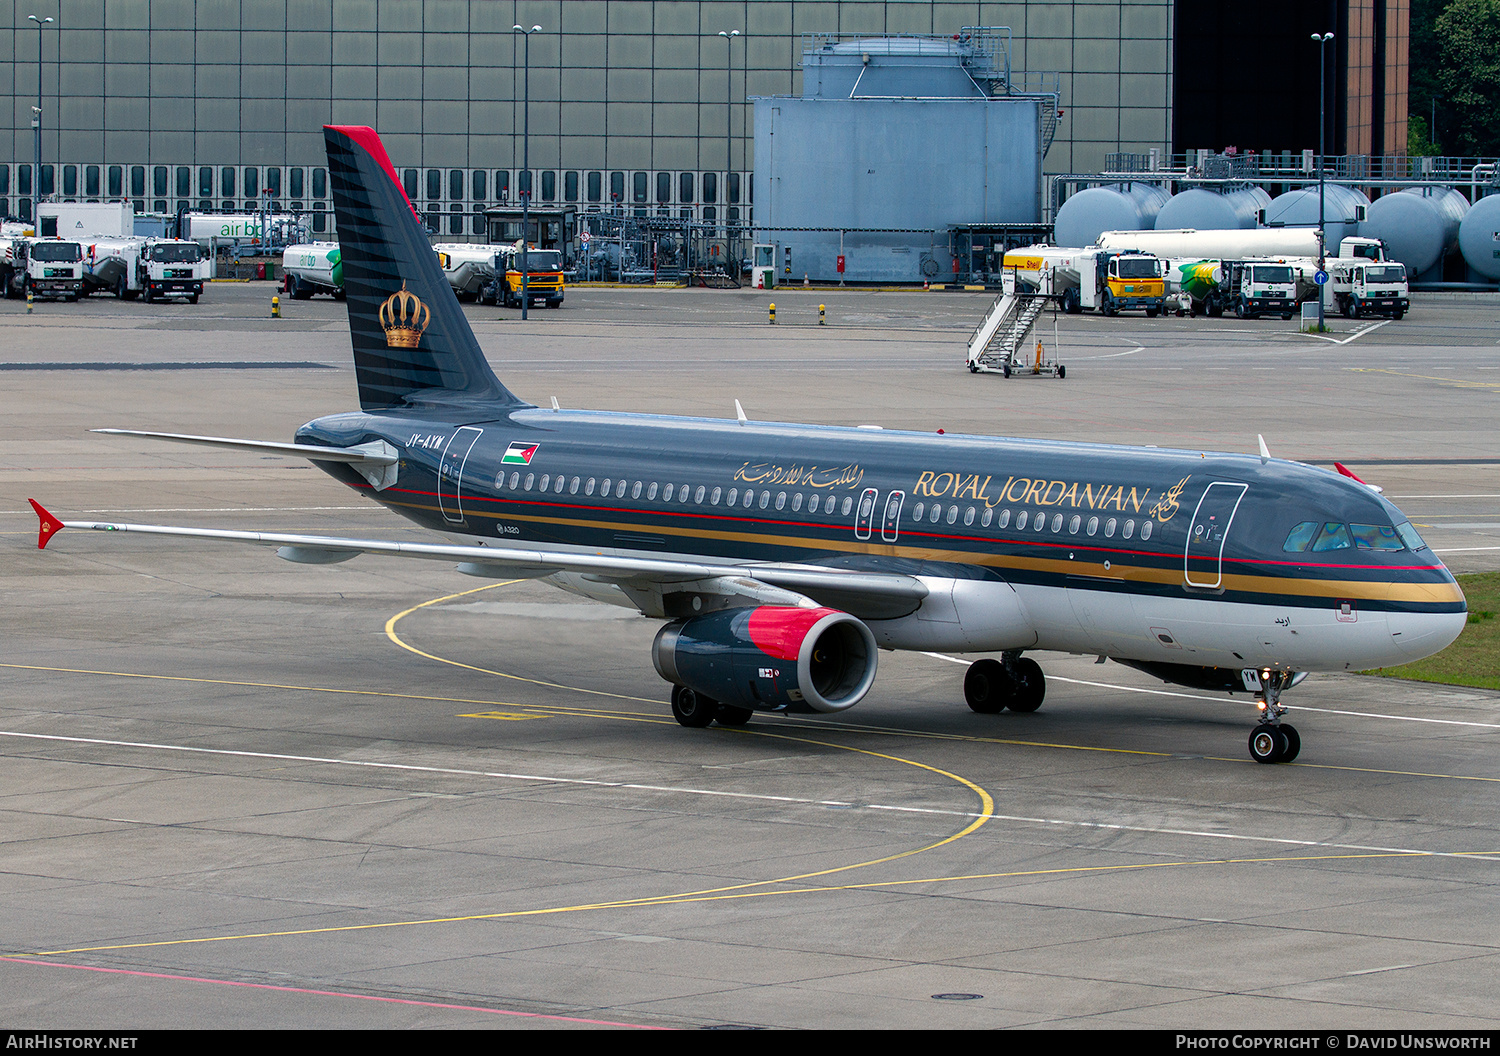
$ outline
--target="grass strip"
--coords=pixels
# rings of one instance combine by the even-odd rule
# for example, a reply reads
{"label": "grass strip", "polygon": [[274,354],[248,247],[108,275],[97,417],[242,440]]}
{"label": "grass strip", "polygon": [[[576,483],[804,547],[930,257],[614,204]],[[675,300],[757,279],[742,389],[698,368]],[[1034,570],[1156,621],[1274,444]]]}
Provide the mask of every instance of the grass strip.
{"label": "grass strip", "polygon": [[1419,661],[1395,667],[1377,669],[1367,673],[1389,677],[1477,688],[1500,690],[1500,596],[1500,572],[1465,574],[1456,577],[1467,599],[1469,611],[1465,628],[1456,641],[1440,653]]}

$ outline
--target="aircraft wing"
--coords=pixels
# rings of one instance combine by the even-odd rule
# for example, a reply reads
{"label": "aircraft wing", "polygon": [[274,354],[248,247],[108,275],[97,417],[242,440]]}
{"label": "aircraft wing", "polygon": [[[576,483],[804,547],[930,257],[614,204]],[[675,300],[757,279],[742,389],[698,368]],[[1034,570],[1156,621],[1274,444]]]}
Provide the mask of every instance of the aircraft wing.
{"label": "aircraft wing", "polygon": [[471,575],[536,577],[560,572],[577,573],[599,582],[639,585],[702,584],[711,592],[753,595],[758,584],[832,604],[837,600],[846,611],[871,618],[887,618],[911,612],[929,592],[925,584],[911,576],[824,568],[807,564],[729,564],[570,551],[412,542],[110,522],[60,520],[34,500],[28,500],[40,519],[38,546],[44,549],[61,528],[182,537],[276,547],[279,556],[297,563],[326,564],[349,560],[362,554],[457,562],[460,571]]}

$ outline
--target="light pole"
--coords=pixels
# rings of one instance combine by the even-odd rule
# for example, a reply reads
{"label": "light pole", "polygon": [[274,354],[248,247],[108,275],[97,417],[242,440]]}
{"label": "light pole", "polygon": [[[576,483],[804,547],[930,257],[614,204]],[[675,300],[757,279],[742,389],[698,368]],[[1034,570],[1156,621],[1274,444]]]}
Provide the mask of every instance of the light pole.
{"label": "light pole", "polygon": [[1319,251],[1318,271],[1325,277],[1318,290],[1318,331],[1322,333],[1325,329],[1325,294],[1328,283],[1326,268],[1325,199],[1325,186],[1326,120],[1325,115],[1326,93],[1326,45],[1335,37],[1331,31],[1323,34],[1313,33],[1310,38],[1319,44],[1320,63],[1319,94]]}
{"label": "light pole", "polygon": [[41,118],[42,114],[42,28],[55,20],[51,17],[41,18],[34,14],[29,14],[28,20],[36,22],[38,30],[38,53],[37,64],[38,70],[37,101],[33,111],[33,122],[35,146],[35,162],[33,173],[33,222],[37,222],[35,205],[40,204],[41,196],[42,136]]}
{"label": "light pole", "polygon": [[529,203],[532,191],[532,175],[529,166],[529,40],[531,34],[541,31],[542,27],[537,25],[527,29],[518,24],[513,26],[513,32],[522,34],[524,39],[523,112],[523,167],[525,186],[520,189],[523,206],[523,225],[520,269],[522,278],[521,289],[521,317],[523,321],[527,320],[529,307]]}
{"label": "light pole", "polygon": [[718,35],[726,40],[726,166],[725,171],[726,179],[722,191],[722,205],[725,224],[725,271],[728,272],[729,235],[728,216],[729,187],[730,173],[732,166],[732,115],[733,103],[732,80],[732,49],[733,39],[741,34],[737,29],[729,31],[719,31]]}

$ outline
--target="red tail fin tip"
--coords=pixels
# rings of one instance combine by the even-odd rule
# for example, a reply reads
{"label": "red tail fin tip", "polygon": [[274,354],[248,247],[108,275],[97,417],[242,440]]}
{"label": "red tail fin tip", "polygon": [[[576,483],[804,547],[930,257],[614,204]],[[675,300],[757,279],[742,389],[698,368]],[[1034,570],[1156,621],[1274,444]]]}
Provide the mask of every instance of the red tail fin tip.
{"label": "red tail fin tip", "polygon": [[1336,461],[1334,464],[1337,471],[1341,474],[1361,484],[1367,484],[1365,482],[1341,463]]}
{"label": "red tail fin tip", "polygon": [[38,542],[38,549],[44,549],[52,537],[64,527],[63,523],[33,499],[28,499],[28,501],[40,519]]}

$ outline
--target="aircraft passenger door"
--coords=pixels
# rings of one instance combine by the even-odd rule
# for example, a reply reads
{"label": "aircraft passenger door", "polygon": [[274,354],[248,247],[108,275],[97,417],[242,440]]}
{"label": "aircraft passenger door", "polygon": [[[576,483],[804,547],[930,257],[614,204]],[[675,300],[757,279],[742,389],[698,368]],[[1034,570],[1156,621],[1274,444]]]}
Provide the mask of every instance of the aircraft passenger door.
{"label": "aircraft passenger door", "polygon": [[888,495],[885,507],[881,533],[882,541],[889,543],[896,542],[899,530],[900,515],[904,499],[904,491],[892,491]]}
{"label": "aircraft passenger door", "polygon": [[1185,552],[1185,581],[1188,586],[1207,589],[1218,589],[1222,582],[1222,556],[1226,538],[1236,511],[1247,489],[1246,483],[1214,482],[1209,485],[1199,503],[1189,526]]}
{"label": "aircraft passenger door", "polygon": [[438,496],[440,509],[446,521],[456,524],[464,522],[464,515],[461,502],[461,486],[464,468],[470,452],[482,433],[480,428],[465,426],[457,429],[446,446],[438,467]]}
{"label": "aircraft passenger door", "polygon": [[865,489],[858,501],[856,512],[855,535],[856,539],[867,540],[871,537],[873,518],[878,492],[876,488]]}

